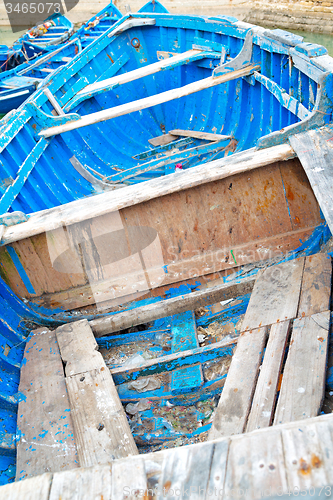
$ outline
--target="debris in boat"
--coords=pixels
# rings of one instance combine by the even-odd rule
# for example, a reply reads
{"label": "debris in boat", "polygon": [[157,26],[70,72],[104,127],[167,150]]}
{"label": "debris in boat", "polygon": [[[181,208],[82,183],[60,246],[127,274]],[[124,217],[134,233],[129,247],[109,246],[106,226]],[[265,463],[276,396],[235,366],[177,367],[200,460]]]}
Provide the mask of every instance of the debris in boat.
{"label": "debris in boat", "polygon": [[210,361],[203,364],[203,374],[206,381],[210,381],[227,374],[231,363],[232,356],[226,356],[221,359]]}
{"label": "debris in boat", "polygon": [[151,405],[151,403],[146,399],[141,399],[139,402],[135,403],[129,403],[127,404],[125,409],[128,414],[132,415],[136,415],[138,412],[143,411],[150,409]]}
{"label": "debris in boat", "polygon": [[201,307],[195,310],[195,315],[196,319],[197,319],[203,316],[209,312],[209,310],[208,309],[204,307]]}
{"label": "debris in boat", "polygon": [[146,377],[148,378],[143,378],[133,381],[128,384],[128,388],[136,391],[140,393],[155,390],[161,387],[161,383],[159,379],[151,377]]}

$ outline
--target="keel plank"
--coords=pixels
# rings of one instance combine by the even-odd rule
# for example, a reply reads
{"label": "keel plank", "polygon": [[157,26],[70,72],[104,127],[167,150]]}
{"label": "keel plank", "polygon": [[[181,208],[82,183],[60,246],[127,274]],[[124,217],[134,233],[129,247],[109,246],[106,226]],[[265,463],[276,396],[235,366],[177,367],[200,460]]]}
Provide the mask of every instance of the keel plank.
{"label": "keel plank", "polygon": [[20,400],[18,411],[17,433],[19,437],[17,444],[17,467],[16,480],[38,475],[47,472],[57,472],[78,467],[75,443],[73,437],[73,425],[62,362],[56,340],[55,333],[44,327],[35,331],[33,336],[28,340],[22,364],[19,391]]}
{"label": "keel plank", "polygon": [[324,394],[327,352],[330,317],[330,311],[313,315],[309,317],[299,318],[294,321],[293,328],[287,360],[284,370],[281,388],[274,419],[274,425],[303,419],[317,416],[319,412]]}
{"label": "keel plank", "polygon": [[298,312],[298,317],[309,316],[317,313],[326,311],[330,309],[331,286],[332,272],[332,266],[331,259],[327,254],[319,253],[305,258],[305,262],[299,307]]}
{"label": "keel plank", "polygon": [[304,264],[304,257],[267,268],[256,280],[242,326],[242,330],[250,330],[282,321],[295,318],[297,314]]}
{"label": "keel plank", "polygon": [[247,432],[264,427],[268,427],[271,423],[273,416],[273,412],[277,394],[278,384],[282,366],[290,325],[290,320],[283,322],[274,324],[271,328],[263,362],[258,380],[246,429]]}
{"label": "keel plank", "polygon": [[209,439],[214,439],[225,436],[243,433],[249,412],[261,362],[267,334],[267,327],[263,327],[258,329],[245,332],[239,337],[237,347],[230,366],[225,384],[215,414],[211,429],[209,433]]}

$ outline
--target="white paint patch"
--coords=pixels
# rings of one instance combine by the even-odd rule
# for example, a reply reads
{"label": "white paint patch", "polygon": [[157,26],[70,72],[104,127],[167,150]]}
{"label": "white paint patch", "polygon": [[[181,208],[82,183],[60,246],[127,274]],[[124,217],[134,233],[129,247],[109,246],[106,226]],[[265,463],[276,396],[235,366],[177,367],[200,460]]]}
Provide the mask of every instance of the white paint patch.
{"label": "white paint patch", "polygon": [[301,387],[299,388],[298,389],[298,393],[304,393],[305,392],[305,388]]}

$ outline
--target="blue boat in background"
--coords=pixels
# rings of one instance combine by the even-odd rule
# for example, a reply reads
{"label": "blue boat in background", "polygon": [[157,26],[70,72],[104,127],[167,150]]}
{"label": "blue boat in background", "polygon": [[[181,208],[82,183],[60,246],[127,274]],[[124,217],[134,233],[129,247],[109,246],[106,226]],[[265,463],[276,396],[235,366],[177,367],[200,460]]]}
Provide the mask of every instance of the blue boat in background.
{"label": "blue boat in background", "polygon": [[[22,41],[23,51],[20,49],[15,52],[14,64],[10,64],[10,60],[3,66],[3,70],[0,74],[0,115],[5,114],[11,110],[19,107],[36,89],[39,85],[59,67],[66,64],[78,53],[112,26],[121,16],[121,14],[112,2],[94,16],[81,27],[76,33],[73,41],[68,40],[64,43],[59,39],[60,43],[47,45],[40,53],[40,47],[30,45],[30,50],[27,50],[26,43],[27,34],[15,43],[15,47],[21,47],[20,40]],[[5,70],[5,67],[15,66],[14,68]]]}
{"label": "blue boat in background", "polygon": [[[278,316],[276,323],[303,319],[299,296],[304,285],[303,302],[307,308],[310,288],[320,289],[319,301],[329,308],[332,264],[322,253],[313,260],[306,258],[320,251],[330,238],[333,227],[329,189],[319,189],[321,172],[333,161],[333,60],[322,46],[304,43],[302,37],[280,30],[269,30],[222,16],[187,16],[170,14],[155,0],[135,14],[130,13],[103,29],[112,16],[101,14],[78,31],[83,50],[49,75],[17,110],[9,112],[0,122],[0,305],[4,312],[0,317],[0,484],[50,471],[57,472],[96,464],[82,458],[81,447],[71,463],[62,439],[74,441],[66,419],[73,409],[72,400],[54,423],[52,400],[34,427],[21,409],[26,400],[36,404],[43,366],[31,382],[23,377],[32,351],[54,354],[54,348],[34,346],[59,326],[65,325],[63,340],[69,350],[52,374],[72,369],[75,342],[82,330],[91,328],[91,337],[81,350],[85,370],[98,371],[95,365],[85,366],[96,359],[96,342],[117,387],[117,396],[127,413],[124,419],[141,453],[201,441],[210,430],[219,395],[222,391],[247,311],[259,269],[280,264],[287,267],[269,271],[272,279],[266,286],[281,281],[280,300],[287,286],[296,291],[294,316]],[[106,435],[107,423],[97,420],[89,437]],[[45,446],[44,461],[32,466],[30,457]],[[258,347],[257,377],[265,346],[264,341]],[[68,375],[87,385],[84,371]],[[262,325],[260,316],[256,327],[245,331],[254,338]],[[274,313],[275,301],[267,296],[256,306],[269,303]],[[288,355],[287,326],[281,358]],[[122,457],[123,445],[106,462]],[[88,385],[75,393],[88,399]],[[93,394],[100,394],[101,384],[91,384]],[[327,348],[323,338],[319,336],[321,354]],[[30,332],[37,329],[36,343]],[[322,321],[318,328],[329,332]],[[60,467],[59,456],[66,455]],[[39,65],[28,69],[39,72]],[[64,58],[60,50],[54,57]]]}

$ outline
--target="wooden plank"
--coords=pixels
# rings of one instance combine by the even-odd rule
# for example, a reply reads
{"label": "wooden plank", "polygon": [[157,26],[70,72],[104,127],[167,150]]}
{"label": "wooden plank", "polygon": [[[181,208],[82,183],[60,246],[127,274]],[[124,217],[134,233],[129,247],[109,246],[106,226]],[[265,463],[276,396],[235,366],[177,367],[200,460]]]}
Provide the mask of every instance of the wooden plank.
{"label": "wooden plank", "polygon": [[222,497],[225,483],[225,479],[227,463],[228,456],[230,443],[230,439],[222,439],[214,443],[214,449],[210,469],[209,479],[208,480],[205,497],[202,495],[205,500],[209,500],[212,496],[211,492],[215,492],[214,493],[216,497],[220,499]]}
{"label": "wooden plank", "polygon": [[145,183],[145,189],[136,185],[130,186],[108,193],[95,195],[93,205],[90,199],[77,200],[62,206],[40,212],[31,216],[28,221],[15,226],[7,227],[3,236],[2,244],[7,244],[48,230],[70,225],[79,222],[127,207],[134,206],[149,200],[158,199],[166,195],[211,182],[252,170],[275,162],[279,160],[286,160],[295,156],[293,149],[287,145],[281,145],[256,151],[254,149],[200,165],[189,170],[170,175],[164,178],[154,179]]}
{"label": "wooden plank", "polygon": [[[167,496],[174,499],[179,498],[176,492],[188,491],[190,499],[201,500],[207,492],[207,487],[210,476],[210,469],[213,457],[214,447],[211,443],[203,443],[201,447],[189,446],[170,450],[165,454],[160,477],[157,499],[161,500]],[[185,493],[183,498],[186,498]]]}
{"label": "wooden plank", "polygon": [[8,484],[1,486],[0,491],[0,500],[49,500],[49,495],[50,487],[52,479],[52,474],[47,473],[42,475],[21,481]]}
{"label": "wooden plank", "polygon": [[[171,326],[172,342],[172,353],[184,351],[191,349],[198,348],[199,344],[197,336],[195,316],[193,310],[172,316]],[[172,371],[170,388],[172,393],[180,394],[191,389],[199,388],[203,384],[204,380],[201,365],[189,366],[191,367],[177,369]]]}
{"label": "wooden plank", "polygon": [[97,338],[117,331],[150,321],[184,312],[191,309],[192,310],[202,306],[211,304],[251,292],[255,278],[252,276],[242,279],[241,283],[226,283],[183,295],[164,300],[156,303],[150,304],[109,316],[90,321],[89,324]]}
{"label": "wooden plank", "polygon": [[75,440],[77,448],[80,466],[87,467],[99,464],[103,464],[138,453],[129,425],[110,372],[106,367],[99,370],[94,370],[67,377],[66,381],[73,419]]}
{"label": "wooden plank", "polygon": [[166,145],[170,143],[178,138],[178,136],[172,135],[169,133],[158,136],[150,139],[148,139],[148,142],[155,147],[160,146]]}
{"label": "wooden plank", "polygon": [[262,360],[267,334],[267,327],[263,327],[258,329],[245,332],[239,337],[237,347],[232,359],[225,384],[215,413],[213,422],[209,434],[209,439],[214,439],[235,434],[239,434],[243,432],[246,424],[255,388],[260,364]]}
{"label": "wooden plank", "polygon": [[307,175],[315,195],[330,229],[333,233],[333,156],[332,143],[333,131],[329,126],[297,134],[289,138],[289,141],[299,158]]}
{"label": "wooden plank", "polygon": [[297,426],[287,428],[282,430],[282,436],[285,453],[285,463],[288,485],[291,491],[302,490],[317,487],[322,487],[333,483],[333,426],[332,420],[324,423],[313,421],[309,424],[307,421],[299,422]]}
{"label": "wooden plank", "polygon": [[211,133],[204,132],[200,131],[189,130],[173,129],[175,130],[170,130],[168,133],[172,135],[184,137],[191,137],[208,141],[219,141],[229,139],[231,139],[231,136]]}
{"label": "wooden plank", "polygon": [[49,331],[46,327],[35,331],[33,336],[28,340],[22,364],[19,391],[20,400],[18,411],[17,432],[19,439],[17,443],[17,467],[16,480],[38,475],[47,472],[56,472],[78,467],[76,449],[73,437],[73,426],[62,363],[54,332]]}
{"label": "wooden plank", "polygon": [[132,457],[125,460],[118,460],[112,464],[112,490],[110,499],[121,499],[123,498],[127,500],[147,500],[153,497],[148,494],[148,486],[144,460],[138,457]]}
{"label": "wooden plank", "polygon": [[251,64],[238,70],[232,71],[220,76],[211,76],[196,82],[195,82],[151,96],[146,97],[132,102],[123,104],[107,109],[86,115],[77,120],[61,125],[50,127],[40,131],[38,135],[43,138],[47,138],[69,131],[74,130],[131,113],[145,109],[183,97],[221,84],[250,74],[259,67],[258,65]]}
{"label": "wooden plank", "polygon": [[236,437],[231,440],[229,451],[225,483],[224,494],[223,498],[240,500],[245,498],[248,500],[256,500],[267,496],[271,496],[273,492],[287,491],[287,481],[284,460],[284,453],[280,430],[270,429],[270,433],[254,433]]}
{"label": "wooden plank", "polygon": [[248,432],[271,425],[277,394],[278,385],[283,362],[288,335],[290,327],[290,320],[279,323],[273,324],[271,328],[268,341],[255,392],[247,424],[246,431]]}
{"label": "wooden plank", "polygon": [[63,325],[57,328],[56,335],[62,359],[65,364],[65,368],[66,376],[77,375],[92,370],[105,368],[105,363],[101,354],[97,351],[98,346],[87,320],[81,320],[76,322]]}
{"label": "wooden plank", "polygon": [[330,317],[330,311],[318,313],[308,317],[300,318],[294,321],[293,328],[287,360],[284,370],[281,388],[274,419],[274,425],[299,420],[306,418],[317,416],[320,410],[324,394],[327,351]]}
{"label": "wooden plank", "polygon": [[330,255],[319,253],[311,256],[306,257],[301,290],[300,302],[298,310],[298,317],[309,316],[317,313],[326,311],[330,309],[331,286],[332,272],[332,264]]}
{"label": "wooden plank", "polygon": [[302,279],[304,263],[304,257],[293,260],[274,266],[267,268],[258,278],[254,286],[250,300],[242,325],[242,330],[249,330],[294,318],[296,317],[298,308],[300,291]]}
{"label": "wooden plank", "polygon": [[111,465],[103,465],[86,468],[82,468],[54,474],[50,493],[49,500],[74,500],[111,499]]}

